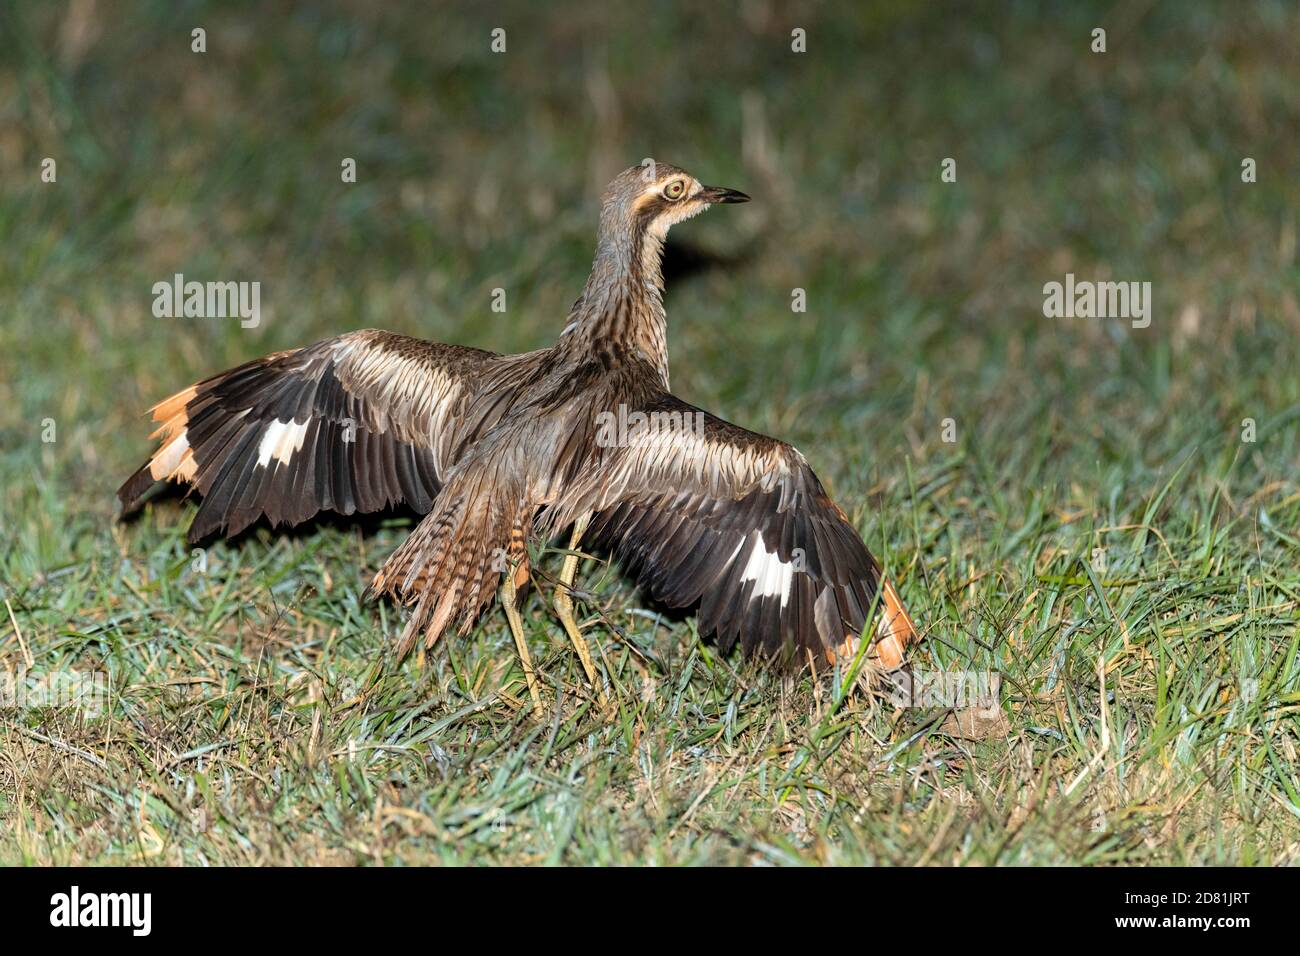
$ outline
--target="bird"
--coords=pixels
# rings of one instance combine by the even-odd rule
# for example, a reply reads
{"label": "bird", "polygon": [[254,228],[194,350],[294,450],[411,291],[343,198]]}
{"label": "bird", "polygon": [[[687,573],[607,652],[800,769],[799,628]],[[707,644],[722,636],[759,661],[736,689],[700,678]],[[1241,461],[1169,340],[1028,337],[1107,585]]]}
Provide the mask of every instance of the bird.
{"label": "bird", "polygon": [[372,513],[403,504],[423,517],[368,583],[366,598],[388,597],[410,611],[392,647],[400,661],[421,641],[427,650],[450,628],[465,635],[497,595],[510,627],[531,701],[541,709],[540,686],[523,630],[520,595],[531,579],[528,545],[570,534],[551,603],[595,695],[607,700],[589,647],[575,616],[574,585],[582,548],[611,557],[664,607],[695,611],[699,634],[728,654],[738,642],[747,657],[826,668],[862,653],[885,671],[899,668],[919,634],[893,583],[797,449],[787,443],[737,426],[671,393],[662,258],[669,229],[715,205],[746,203],[750,197],[734,188],[706,186],[682,168],[666,163],[642,163],[620,173],[603,192],[593,267],[554,345],[522,354],[504,354],[372,329],[352,331],[305,347],[271,353],[191,385],[151,407],[157,450],[119,489],[123,517],[140,508],[158,482],[177,483],[202,496],[187,537],[194,544],[218,534],[230,537],[263,518],[273,526],[301,524],[321,512]]}

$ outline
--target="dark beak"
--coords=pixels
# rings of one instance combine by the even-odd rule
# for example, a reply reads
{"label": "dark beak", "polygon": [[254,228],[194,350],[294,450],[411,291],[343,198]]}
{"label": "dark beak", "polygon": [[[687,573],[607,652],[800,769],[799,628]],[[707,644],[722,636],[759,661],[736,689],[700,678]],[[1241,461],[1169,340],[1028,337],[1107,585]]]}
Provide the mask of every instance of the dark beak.
{"label": "dark beak", "polygon": [[750,197],[742,192],[724,187],[704,186],[696,198],[709,204],[742,203],[750,201]]}

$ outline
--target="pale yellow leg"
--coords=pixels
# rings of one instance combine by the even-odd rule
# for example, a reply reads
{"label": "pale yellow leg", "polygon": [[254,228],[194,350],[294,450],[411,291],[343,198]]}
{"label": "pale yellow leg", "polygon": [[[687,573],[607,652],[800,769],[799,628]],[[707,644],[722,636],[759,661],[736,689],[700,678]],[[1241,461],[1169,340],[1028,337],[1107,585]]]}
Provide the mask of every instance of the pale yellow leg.
{"label": "pale yellow leg", "polygon": [[522,619],[517,606],[517,590],[513,568],[505,574],[500,594],[501,602],[506,614],[525,676],[529,692],[535,708],[540,711],[542,707],[540,695],[531,658],[525,638]]}
{"label": "pale yellow leg", "polygon": [[573,603],[571,592],[579,561],[577,550],[588,523],[588,516],[583,516],[575,522],[569,545],[569,552],[564,559],[554,597],[554,608],[579,657],[588,680],[603,708],[607,703],[606,695],[599,680],[590,650],[573,615]]}

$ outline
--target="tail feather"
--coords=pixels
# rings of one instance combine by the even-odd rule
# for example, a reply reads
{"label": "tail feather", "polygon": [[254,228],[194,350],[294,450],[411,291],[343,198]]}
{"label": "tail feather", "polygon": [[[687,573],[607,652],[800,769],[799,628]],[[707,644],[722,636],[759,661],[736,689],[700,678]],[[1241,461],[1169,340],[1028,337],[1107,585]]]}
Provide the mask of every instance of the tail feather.
{"label": "tail feather", "polygon": [[495,593],[497,581],[507,565],[502,559],[511,540],[512,529],[523,523],[526,509],[520,496],[511,489],[493,486],[474,475],[461,475],[449,483],[431,511],[377,573],[367,589],[367,596],[388,595],[411,608],[411,614],[395,646],[399,659],[410,652],[422,635],[425,647],[431,647],[448,627],[456,624],[461,634],[467,632]]}

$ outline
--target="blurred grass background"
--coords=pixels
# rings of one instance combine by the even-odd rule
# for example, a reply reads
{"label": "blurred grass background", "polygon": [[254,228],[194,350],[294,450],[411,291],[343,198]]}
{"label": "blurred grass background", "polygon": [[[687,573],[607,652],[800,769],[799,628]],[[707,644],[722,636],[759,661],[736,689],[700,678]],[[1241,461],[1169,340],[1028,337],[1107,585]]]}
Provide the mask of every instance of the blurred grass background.
{"label": "blurred grass background", "polygon": [[[7,4],[0,12],[0,506],[0,666],[106,673],[114,695],[100,718],[53,708],[0,711],[0,863],[536,863],[1288,863],[1300,856],[1298,736],[1300,313],[1296,242],[1300,9],[1289,3],[742,3],[656,5],[93,2]],[[674,391],[728,418],[797,443],[890,569],[927,636],[918,667],[1000,671],[1006,719],[967,740],[938,711],[904,710],[833,680],[785,679],[713,654],[686,622],[660,620],[612,568],[586,562],[587,614],[619,707],[609,718],[586,705],[579,670],[536,591],[527,613],[553,707],[538,719],[520,710],[521,679],[500,613],[416,663],[380,665],[395,610],[359,603],[364,582],[411,526],[404,514],[216,544],[200,574],[183,539],[191,504],[162,501],[131,525],[115,525],[115,487],[149,451],[144,408],[192,381],[260,354],[371,326],[507,352],[544,346],[557,334],[590,264],[599,191],[615,172],[649,155],[756,197],[676,229],[668,295]],[[1042,286],[1073,271],[1078,278],[1153,282],[1151,328],[1098,319],[1044,319]],[[173,276],[261,281],[263,321],[153,318],[151,285]],[[57,183],[40,182],[42,158],[57,159]],[[358,182],[340,182],[342,158],[356,158]],[[793,288],[807,290],[808,312],[790,313]],[[957,183],[940,182],[943,158],[957,159]],[[1241,182],[1242,158],[1257,161],[1258,183]],[[190,52],[193,28],[207,30],[207,53]],[[792,29],[807,30],[807,53],[791,52]],[[1088,49],[1097,26],[1107,29],[1107,53]],[[507,290],[507,313],[489,310],[495,287]],[[490,52],[495,27],[506,29],[507,52]]]}

